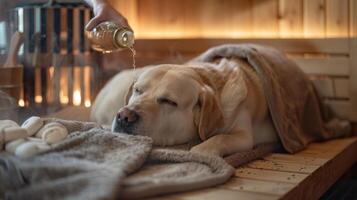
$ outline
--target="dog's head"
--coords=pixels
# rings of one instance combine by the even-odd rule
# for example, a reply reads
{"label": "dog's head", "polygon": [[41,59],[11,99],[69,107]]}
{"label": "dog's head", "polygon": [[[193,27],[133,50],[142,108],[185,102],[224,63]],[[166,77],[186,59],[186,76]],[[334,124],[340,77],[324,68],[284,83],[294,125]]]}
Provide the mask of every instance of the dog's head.
{"label": "dog's head", "polygon": [[120,109],[113,122],[112,131],[125,132],[130,134],[145,135],[151,137],[156,145],[172,145],[185,143],[200,137],[203,141],[216,133],[217,129],[223,125],[223,118],[217,94],[214,88],[208,84],[205,76],[198,68],[173,65],[159,65],[148,70],[141,74],[131,87],[126,97],[126,106]]}

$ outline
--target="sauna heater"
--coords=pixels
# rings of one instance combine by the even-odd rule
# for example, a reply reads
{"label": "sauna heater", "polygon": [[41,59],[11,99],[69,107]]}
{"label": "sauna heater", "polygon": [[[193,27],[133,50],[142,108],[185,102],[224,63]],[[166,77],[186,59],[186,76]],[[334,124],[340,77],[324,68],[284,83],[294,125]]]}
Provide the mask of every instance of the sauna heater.
{"label": "sauna heater", "polygon": [[23,90],[18,101],[19,106],[28,107],[35,107],[43,109],[57,109],[69,105],[90,107],[97,90],[97,76],[99,69],[98,65],[100,56],[97,53],[90,50],[90,46],[84,32],[84,28],[92,14],[90,8],[81,3],[60,3],[53,1],[40,4],[30,4],[20,5],[12,9],[9,13],[10,22],[8,26],[9,36],[16,31],[23,32],[25,37],[23,48],[21,48],[19,54],[24,67],[24,85]]}

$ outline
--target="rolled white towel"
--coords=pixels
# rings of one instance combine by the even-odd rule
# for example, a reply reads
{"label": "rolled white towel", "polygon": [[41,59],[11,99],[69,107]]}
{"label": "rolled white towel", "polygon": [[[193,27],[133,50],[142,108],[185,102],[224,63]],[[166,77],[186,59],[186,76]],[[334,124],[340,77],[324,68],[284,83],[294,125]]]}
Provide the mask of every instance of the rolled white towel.
{"label": "rolled white towel", "polygon": [[66,128],[66,127],[59,123],[55,122],[50,122],[52,123],[49,123],[44,126],[37,132],[36,137],[42,138],[43,141],[48,144],[54,144],[59,142],[65,139],[68,135],[68,131]]}
{"label": "rolled white towel", "polygon": [[33,116],[29,118],[21,125],[21,127],[26,129],[28,133],[28,136],[33,136],[44,124],[43,120],[39,117],[35,116]]}
{"label": "rolled white towel", "polygon": [[25,158],[36,155],[40,153],[49,149],[50,149],[50,146],[41,142],[41,143],[33,141],[27,141],[27,142],[20,144],[15,150],[15,155],[22,158]]}
{"label": "rolled white towel", "polygon": [[6,143],[5,150],[10,153],[14,154],[17,147],[23,143],[25,143],[27,140],[23,138],[15,140],[14,140],[10,142]]}

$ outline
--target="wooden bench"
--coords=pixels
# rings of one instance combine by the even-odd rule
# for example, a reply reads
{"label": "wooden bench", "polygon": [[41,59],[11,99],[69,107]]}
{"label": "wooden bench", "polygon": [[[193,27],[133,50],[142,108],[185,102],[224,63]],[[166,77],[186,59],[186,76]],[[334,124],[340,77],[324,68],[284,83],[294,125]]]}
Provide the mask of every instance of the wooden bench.
{"label": "wooden bench", "polygon": [[333,185],[357,160],[357,137],[338,139],[320,143],[314,143],[309,145],[307,149],[293,155],[287,154],[271,154],[260,160],[254,161],[236,169],[234,177],[226,183],[217,187],[177,194],[163,196],[150,199],[185,200],[200,200],[198,199],[211,200],[221,199],[228,200],[234,200],[238,199],[243,200],[260,199],[264,200],[275,199],[302,199],[306,200],[313,199],[317,199]]}

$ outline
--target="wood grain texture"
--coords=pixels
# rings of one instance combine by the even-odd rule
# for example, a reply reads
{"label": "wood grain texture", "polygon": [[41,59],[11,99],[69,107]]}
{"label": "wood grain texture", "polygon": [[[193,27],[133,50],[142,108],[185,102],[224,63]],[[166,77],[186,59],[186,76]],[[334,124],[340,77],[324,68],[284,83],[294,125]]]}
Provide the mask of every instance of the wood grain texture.
{"label": "wood grain texture", "polygon": [[262,169],[278,171],[285,172],[292,172],[296,173],[307,174],[311,173],[317,169],[319,167],[315,165],[307,165],[291,163],[288,163],[275,160],[276,161],[268,160],[257,160],[252,162],[251,162],[244,166],[251,168],[258,169]]}
{"label": "wood grain texture", "polygon": [[283,162],[285,163],[298,164],[309,165],[320,166],[326,163],[329,160],[322,158],[315,158],[311,157],[297,156],[289,154],[285,154],[275,153],[264,157],[264,160],[275,161]]}
{"label": "wood grain texture", "polygon": [[295,187],[295,184],[282,182],[266,181],[250,179],[242,178],[231,178],[228,182],[218,187],[234,190],[250,192],[266,194],[277,195],[282,195],[286,193],[294,187]]}
{"label": "wood grain texture", "polygon": [[239,167],[241,168],[237,168],[235,173],[235,177],[242,178],[246,178],[258,180],[273,181],[283,182],[288,183],[292,183],[296,184],[298,183],[308,176],[307,174],[303,174],[287,172],[270,170],[260,169],[256,169],[245,167]]}
{"label": "wood grain texture", "polygon": [[357,121],[357,116],[355,116],[354,117],[353,112],[355,112],[356,106],[349,100],[324,100],[324,102],[331,110],[335,116],[341,119],[344,119],[349,120],[355,122]]}
{"label": "wood grain texture", "polygon": [[279,3],[279,29],[280,37],[302,37],[303,35],[303,0],[280,0]]}
{"label": "wood grain texture", "polygon": [[350,0],[349,3],[349,8],[350,14],[349,19],[349,23],[350,37],[357,37],[357,1],[355,0]]}
{"label": "wood grain texture", "polygon": [[324,37],[325,35],[325,1],[323,0],[304,0],[304,33],[305,37]]}
{"label": "wood grain texture", "polygon": [[331,54],[349,54],[350,48],[349,39],[343,38],[317,39],[273,39],[275,38],[267,39],[222,39],[224,38],[216,39],[207,39],[198,38],[194,39],[140,39],[136,40],[135,48],[137,49],[138,53],[150,52],[152,54],[166,52],[173,50],[182,53],[201,53],[211,47],[223,44],[233,43],[231,44],[248,43],[252,43],[270,46],[278,49],[287,53],[315,53],[324,54],[322,53]]}
{"label": "wood grain texture", "polygon": [[351,119],[353,119],[356,123],[357,121],[357,37],[356,39],[355,37],[350,39],[350,58],[351,58],[350,62],[350,66],[349,70],[350,76],[349,88],[350,96],[350,101],[353,109],[349,112],[351,112]]}
{"label": "wood grain texture", "polygon": [[348,15],[349,11],[348,6],[348,0],[326,0],[326,36],[329,37],[348,37],[349,34],[349,30],[348,25],[349,27]]}
{"label": "wood grain texture", "polygon": [[346,98],[346,99],[350,98],[350,93],[349,84],[350,80],[347,78],[335,78],[333,79],[334,85],[335,96],[339,98]]}
{"label": "wood grain texture", "polygon": [[357,160],[357,138],[349,138],[354,142],[345,148],[336,156],[313,173],[299,184],[299,187],[296,187],[284,195],[281,199],[287,199],[291,200],[300,199],[307,199],[305,200],[313,199],[317,199],[334,183],[338,180],[338,178],[342,176],[344,172],[350,168]]}
{"label": "wood grain texture", "polygon": [[275,195],[263,194],[251,192],[240,191],[221,188],[214,188],[210,189],[206,189],[190,192],[188,192],[176,195],[169,196],[164,199],[171,199],[171,198],[179,200],[215,200],[219,199],[230,200],[234,200],[238,199],[243,200],[249,200],[253,199],[258,200],[267,200],[278,199],[278,196]]}
{"label": "wood grain texture", "polygon": [[253,13],[253,32],[254,36],[258,36],[263,38],[267,38],[276,37],[279,35],[278,32],[279,28],[278,19],[278,0],[268,0],[270,1],[262,0],[253,0],[253,5],[252,9]]}
{"label": "wood grain texture", "polygon": [[349,59],[347,58],[333,57],[329,58],[307,58],[309,59],[301,58],[293,58],[293,59],[304,72],[308,74],[321,75],[343,76],[349,76],[350,72],[349,67]]}

